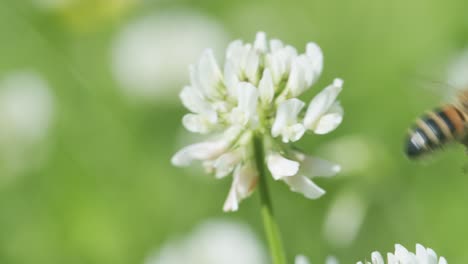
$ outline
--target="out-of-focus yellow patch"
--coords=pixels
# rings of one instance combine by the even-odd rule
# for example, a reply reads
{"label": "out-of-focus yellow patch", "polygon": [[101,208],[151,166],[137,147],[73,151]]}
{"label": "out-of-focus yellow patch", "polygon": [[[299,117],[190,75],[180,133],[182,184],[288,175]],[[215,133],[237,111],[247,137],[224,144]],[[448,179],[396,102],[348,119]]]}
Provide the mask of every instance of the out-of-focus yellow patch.
{"label": "out-of-focus yellow patch", "polygon": [[66,25],[66,26],[75,31],[83,33],[97,30],[103,26],[116,21],[138,4],[141,0],[68,0],[68,3],[62,5],[53,10],[58,16]]}

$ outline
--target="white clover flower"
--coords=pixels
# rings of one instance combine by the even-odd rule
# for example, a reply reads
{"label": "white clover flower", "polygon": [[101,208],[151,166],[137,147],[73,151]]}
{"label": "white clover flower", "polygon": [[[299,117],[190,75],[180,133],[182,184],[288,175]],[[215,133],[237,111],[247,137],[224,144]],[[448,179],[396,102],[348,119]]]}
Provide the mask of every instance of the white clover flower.
{"label": "white clover flower", "polygon": [[[426,248],[420,244],[416,244],[416,253],[409,252],[406,248],[396,243],[394,253],[387,253],[387,263],[379,252],[373,252],[371,255],[371,260],[363,262],[359,261],[357,264],[420,264],[447,264],[446,258],[442,257],[439,258],[435,252],[431,248]],[[298,255],[295,259],[295,264],[310,264],[309,260],[303,255]],[[335,257],[329,256],[324,263],[329,264],[338,264],[339,262]]]}
{"label": "white clover flower", "polygon": [[[397,244],[395,247],[395,253],[387,253],[387,264],[447,264],[446,258],[442,257],[438,258],[437,254],[430,248],[426,248],[418,243],[416,246],[416,253],[409,252],[406,248],[401,245]],[[358,262],[358,264],[385,264],[384,258],[382,256],[379,252],[373,252],[371,256],[371,261],[362,262]]]}
{"label": "white clover flower", "polygon": [[268,40],[265,33],[259,31],[253,44],[235,40],[228,46],[223,67],[221,67],[210,49],[204,51],[198,63],[190,67],[190,75],[191,83],[183,88],[180,97],[185,107],[191,112],[183,117],[183,125],[191,132],[211,135],[208,140],[185,147],[173,156],[172,163],[178,166],[186,166],[195,160],[201,161],[205,168],[220,178],[233,174],[233,183],[224,207],[224,211],[236,211],[240,201],[250,195],[256,186],[258,175],[253,156],[252,143],[254,134],[261,134],[265,145],[266,158],[265,162],[274,179],[284,181],[292,191],[298,192],[311,199],[316,199],[326,192],[316,185],[310,178],[321,176],[330,177],[340,171],[340,166],[318,158],[308,156],[292,148],[288,143],[297,141],[308,131],[318,134],[325,134],[334,130],[342,122],[343,110],[336,98],[342,89],[343,81],[338,79],[315,96],[308,105],[296,97],[307,91],[316,82],[322,71],[323,57],[321,50],[315,43],[307,43],[305,54],[299,54],[294,47],[287,45],[276,39]]}
{"label": "white clover flower", "polygon": [[242,224],[235,222],[223,220],[211,220],[203,223],[187,236],[177,240],[172,240],[166,243],[159,249],[148,257],[144,263],[147,264],[236,264],[240,263],[245,264],[267,264],[266,252],[260,242],[250,228]]}

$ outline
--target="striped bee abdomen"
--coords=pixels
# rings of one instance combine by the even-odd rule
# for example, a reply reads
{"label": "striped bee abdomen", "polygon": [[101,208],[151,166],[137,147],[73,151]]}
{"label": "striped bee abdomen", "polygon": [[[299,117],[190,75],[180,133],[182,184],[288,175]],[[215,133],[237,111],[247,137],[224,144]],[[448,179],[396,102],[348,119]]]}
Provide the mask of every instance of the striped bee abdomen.
{"label": "striped bee abdomen", "polygon": [[465,117],[454,105],[447,105],[439,109],[433,110],[417,120],[413,129],[409,133],[406,143],[406,153],[408,157],[415,158],[423,155],[441,147],[447,143],[461,138],[465,133]]}

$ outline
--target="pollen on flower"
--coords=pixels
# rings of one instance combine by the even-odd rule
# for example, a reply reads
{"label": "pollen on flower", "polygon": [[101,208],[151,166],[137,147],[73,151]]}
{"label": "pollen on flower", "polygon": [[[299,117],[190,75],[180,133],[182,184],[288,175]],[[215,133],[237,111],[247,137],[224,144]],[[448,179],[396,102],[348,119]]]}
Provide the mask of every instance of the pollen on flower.
{"label": "pollen on flower", "polygon": [[319,135],[331,132],[342,122],[343,110],[336,98],[342,89],[343,81],[337,78],[327,87],[318,93],[308,104],[297,98],[313,86],[321,74],[323,65],[323,53],[316,43],[308,43],[305,48],[305,52],[301,54],[293,47],[277,39],[268,40],[265,33],[258,32],[254,43],[245,43],[240,40],[235,40],[228,45],[222,68],[210,48],[203,52],[198,62],[189,67],[190,83],[181,90],[180,97],[183,104],[190,112],[183,117],[182,122],[186,129],[192,132],[210,135],[207,141],[188,146],[176,153],[172,159],[173,165],[186,166],[195,160],[201,161],[206,170],[219,178],[233,174],[233,183],[224,207],[224,211],[236,211],[240,201],[248,196],[253,190],[258,177],[251,142],[254,134],[261,135],[265,143],[266,163],[275,180],[281,180],[288,184],[291,190],[302,193],[306,197],[313,199],[320,197],[325,191],[312,182],[311,177],[335,175],[341,168],[337,165],[317,158],[309,157],[291,147],[288,143],[298,141],[308,131]]}

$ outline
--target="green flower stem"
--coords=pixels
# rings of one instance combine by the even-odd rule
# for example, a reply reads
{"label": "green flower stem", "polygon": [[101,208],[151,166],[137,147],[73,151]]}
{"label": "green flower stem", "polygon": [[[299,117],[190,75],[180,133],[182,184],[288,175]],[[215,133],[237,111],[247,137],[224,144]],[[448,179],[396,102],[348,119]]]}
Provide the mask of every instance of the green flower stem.
{"label": "green flower stem", "polygon": [[263,140],[262,135],[258,134],[254,136],[254,151],[255,155],[256,165],[259,175],[259,190],[261,201],[261,211],[263,222],[273,264],[286,264],[286,258],[285,253],[281,239],[279,229],[274,217],[273,213],[273,209],[271,200],[269,193],[267,182],[267,173],[265,167],[265,157]]}

